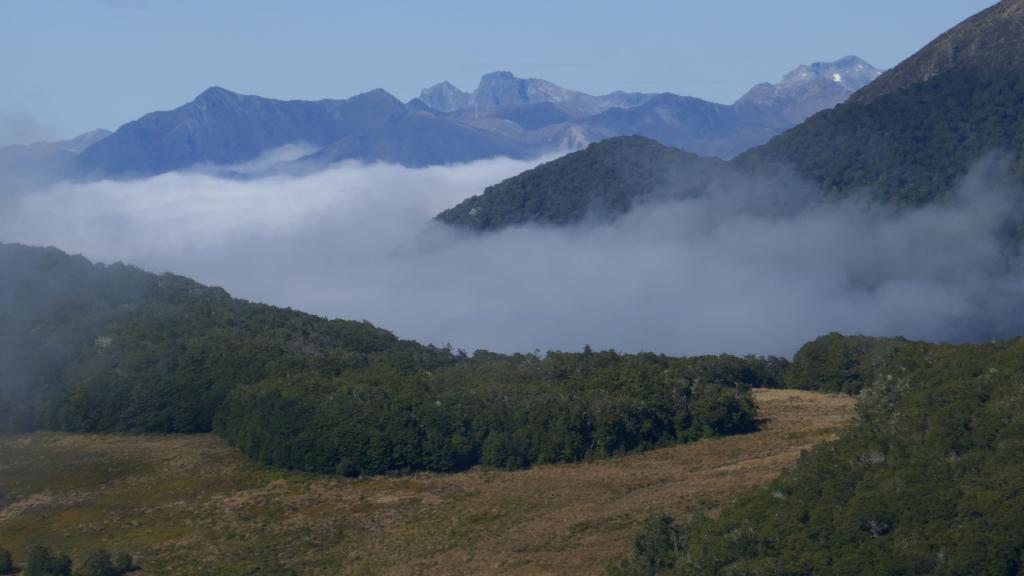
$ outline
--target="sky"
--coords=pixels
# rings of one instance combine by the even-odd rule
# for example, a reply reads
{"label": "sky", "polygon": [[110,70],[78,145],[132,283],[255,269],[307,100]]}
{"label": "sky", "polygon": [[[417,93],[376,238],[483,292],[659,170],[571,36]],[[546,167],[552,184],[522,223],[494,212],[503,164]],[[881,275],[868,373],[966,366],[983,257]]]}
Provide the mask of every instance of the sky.
{"label": "sky", "polygon": [[425,87],[445,79],[470,91],[484,72],[506,69],[521,77],[537,77],[592,94],[616,91],[673,92],[721,102],[732,102],[756,82],[775,81],[797,65],[855,54],[881,68],[891,67],[961,20],[992,4],[992,0],[773,0],[642,0],[629,3],[605,0],[523,0],[497,3],[465,0],[407,1],[121,0],[0,0],[0,145],[66,138],[96,128],[112,129],[147,112],[177,107],[213,84],[244,93],[287,99],[343,98],[380,87],[407,101]]}

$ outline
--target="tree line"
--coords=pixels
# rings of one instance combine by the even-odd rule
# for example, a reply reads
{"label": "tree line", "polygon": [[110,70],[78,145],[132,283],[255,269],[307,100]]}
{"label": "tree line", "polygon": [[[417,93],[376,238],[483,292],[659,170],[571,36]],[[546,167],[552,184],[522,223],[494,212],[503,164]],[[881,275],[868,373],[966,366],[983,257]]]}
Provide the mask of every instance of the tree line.
{"label": "tree line", "polygon": [[16,565],[10,552],[0,546],[0,575],[19,574],[26,576],[121,576],[140,569],[135,564],[131,555],[122,552],[113,557],[106,549],[96,549],[88,553],[77,568],[69,556],[64,553],[54,553],[48,547],[37,546],[32,548],[27,557],[23,568]]}
{"label": "tree line", "polygon": [[597,352],[502,355],[480,350],[448,367],[405,374],[382,362],[332,378],[319,374],[298,374],[269,380],[234,391],[215,421],[215,431],[256,460],[276,466],[353,475],[415,470],[458,471],[478,464],[513,469],[540,463],[567,462],[626,453],[708,437],[755,431],[757,413],[749,391],[752,386],[779,385],[778,369],[772,370],[767,359],[724,356],[676,358],[652,354],[620,354],[613,351]]}

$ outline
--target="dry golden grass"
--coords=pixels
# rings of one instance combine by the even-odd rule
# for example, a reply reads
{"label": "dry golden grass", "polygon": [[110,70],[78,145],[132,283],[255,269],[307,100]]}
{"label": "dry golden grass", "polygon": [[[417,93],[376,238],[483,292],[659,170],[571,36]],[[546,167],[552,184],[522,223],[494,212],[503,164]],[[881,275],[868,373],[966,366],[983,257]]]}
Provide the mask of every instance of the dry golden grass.
{"label": "dry golden grass", "polygon": [[214,436],[124,436],[41,433],[0,439],[0,543],[22,557],[31,544],[45,544],[78,556],[96,546],[132,552],[148,574],[301,574],[455,575],[460,574],[601,574],[608,563],[626,553],[639,523],[651,513],[666,511],[682,518],[697,506],[714,509],[748,488],[767,483],[811,445],[830,439],[853,414],[853,398],[794,391],[760,390],[755,393],[766,427],[756,434],[698,442],[620,458],[578,464],[543,466],[516,472],[476,469],[465,473],[348,480],[270,470],[254,465]]}

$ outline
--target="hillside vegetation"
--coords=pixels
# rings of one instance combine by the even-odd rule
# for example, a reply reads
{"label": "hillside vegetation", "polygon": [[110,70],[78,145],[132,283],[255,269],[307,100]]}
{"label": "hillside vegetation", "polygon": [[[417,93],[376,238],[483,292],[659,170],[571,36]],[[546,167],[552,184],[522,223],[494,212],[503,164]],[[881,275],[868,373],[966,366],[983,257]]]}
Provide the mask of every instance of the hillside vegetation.
{"label": "hillside vegetation", "polygon": [[811,387],[861,389],[857,420],[834,444],[816,448],[769,486],[745,495],[715,518],[701,517],[677,525],[668,517],[655,518],[637,538],[633,559],[615,572],[619,574],[847,575],[872,574],[1009,575],[1021,572],[1024,544],[1019,515],[1024,508],[1024,452],[1020,451],[1024,430],[1024,339],[978,345],[945,345],[881,339],[845,338],[833,335],[812,344],[793,365]]}
{"label": "hillside vegetation", "polygon": [[1024,74],[988,75],[978,71],[953,69],[927,81],[885,94],[864,104],[851,102],[818,114],[763,146],[741,155],[735,162],[743,169],[757,171],[783,166],[793,168],[829,195],[842,197],[868,188],[875,200],[899,206],[920,206],[948,195],[974,164],[990,153],[1005,153],[1010,161],[1011,173],[1019,183],[1024,179]]}
{"label": "hillside vegetation", "polygon": [[780,387],[785,360],[721,357],[673,358],[651,354],[623,355],[611,351],[504,356],[480,350],[472,356],[400,339],[368,323],[333,320],[230,298],[227,293],[174,275],[153,275],[125,265],[101,266],[54,250],[0,244],[0,378],[0,430],[15,432],[41,429],[98,432],[216,432],[259,461],[281,467],[349,475],[418,470],[451,471],[482,464],[511,468],[613,455],[712,436],[748,432],[756,429],[756,410],[750,399],[750,386]]}
{"label": "hillside vegetation", "polygon": [[442,222],[474,229],[487,230],[528,223],[562,225],[578,222],[588,217],[597,220],[608,219],[629,211],[638,199],[657,197],[684,197],[698,194],[706,188],[714,174],[726,167],[725,161],[700,157],[640,136],[624,136],[605,140],[487,188],[482,194],[468,199],[438,215],[437,219]]}
{"label": "hillside vegetation", "polygon": [[[700,438],[754,431],[754,408],[744,381],[761,384],[763,376],[751,371],[749,360],[722,358],[677,359],[653,355],[621,355],[610,352],[582,354],[550,353],[545,359],[530,355],[503,356],[480,351],[448,368],[402,374],[392,366],[379,363],[331,377],[318,374],[270,379],[235,391],[216,418],[216,431],[255,459],[271,465],[352,475],[400,470],[458,471],[479,464],[514,469],[537,463],[567,462],[626,453]],[[776,381],[772,374],[764,374],[765,381]]]}
{"label": "hillside vegetation", "polygon": [[402,340],[365,322],[331,321],[298,312],[233,299],[222,289],[206,287],[181,276],[151,274],[130,266],[93,264],[81,256],[70,256],[57,250],[0,244],[0,395],[0,429],[13,432],[37,429],[126,432],[201,432],[211,430],[213,415],[234,387],[263,380],[273,375],[306,370],[339,371],[375,360],[411,368],[440,366],[455,362],[450,352]]}

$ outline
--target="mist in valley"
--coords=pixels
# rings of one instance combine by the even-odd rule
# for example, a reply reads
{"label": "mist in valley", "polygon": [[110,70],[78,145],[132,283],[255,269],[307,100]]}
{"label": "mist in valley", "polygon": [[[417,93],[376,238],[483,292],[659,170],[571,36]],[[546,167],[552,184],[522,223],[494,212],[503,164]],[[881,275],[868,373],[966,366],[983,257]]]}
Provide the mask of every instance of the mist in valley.
{"label": "mist in valley", "polygon": [[645,203],[615,221],[596,215],[581,225],[562,228],[526,226],[485,234],[452,229],[431,220],[436,213],[538,163],[496,159],[460,165],[414,169],[391,165],[346,163],[310,175],[227,178],[205,169],[136,180],[61,184],[6,197],[2,202],[0,241],[53,246],[103,262],[124,261],[154,272],[169,271],[225,288],[235,296],[333,317],[369,320],[404,337],[440,345],[507,352],[604,348],[685,355],[723,352],[791,355],[803,342],[830,331],[948,341],[978,340],[1015,335],[1024,327],[1015,311],[1024,300],[1021,261],[1005,249],[1007,215],[1016,212],[1014,190],[1000,184],[1003,165],[995,158],[980,164],[949,201],[905,212],[874,206],[860,198],[828,203],[793,178],[755,179],[736,175],[718,182],[705,197]]}

